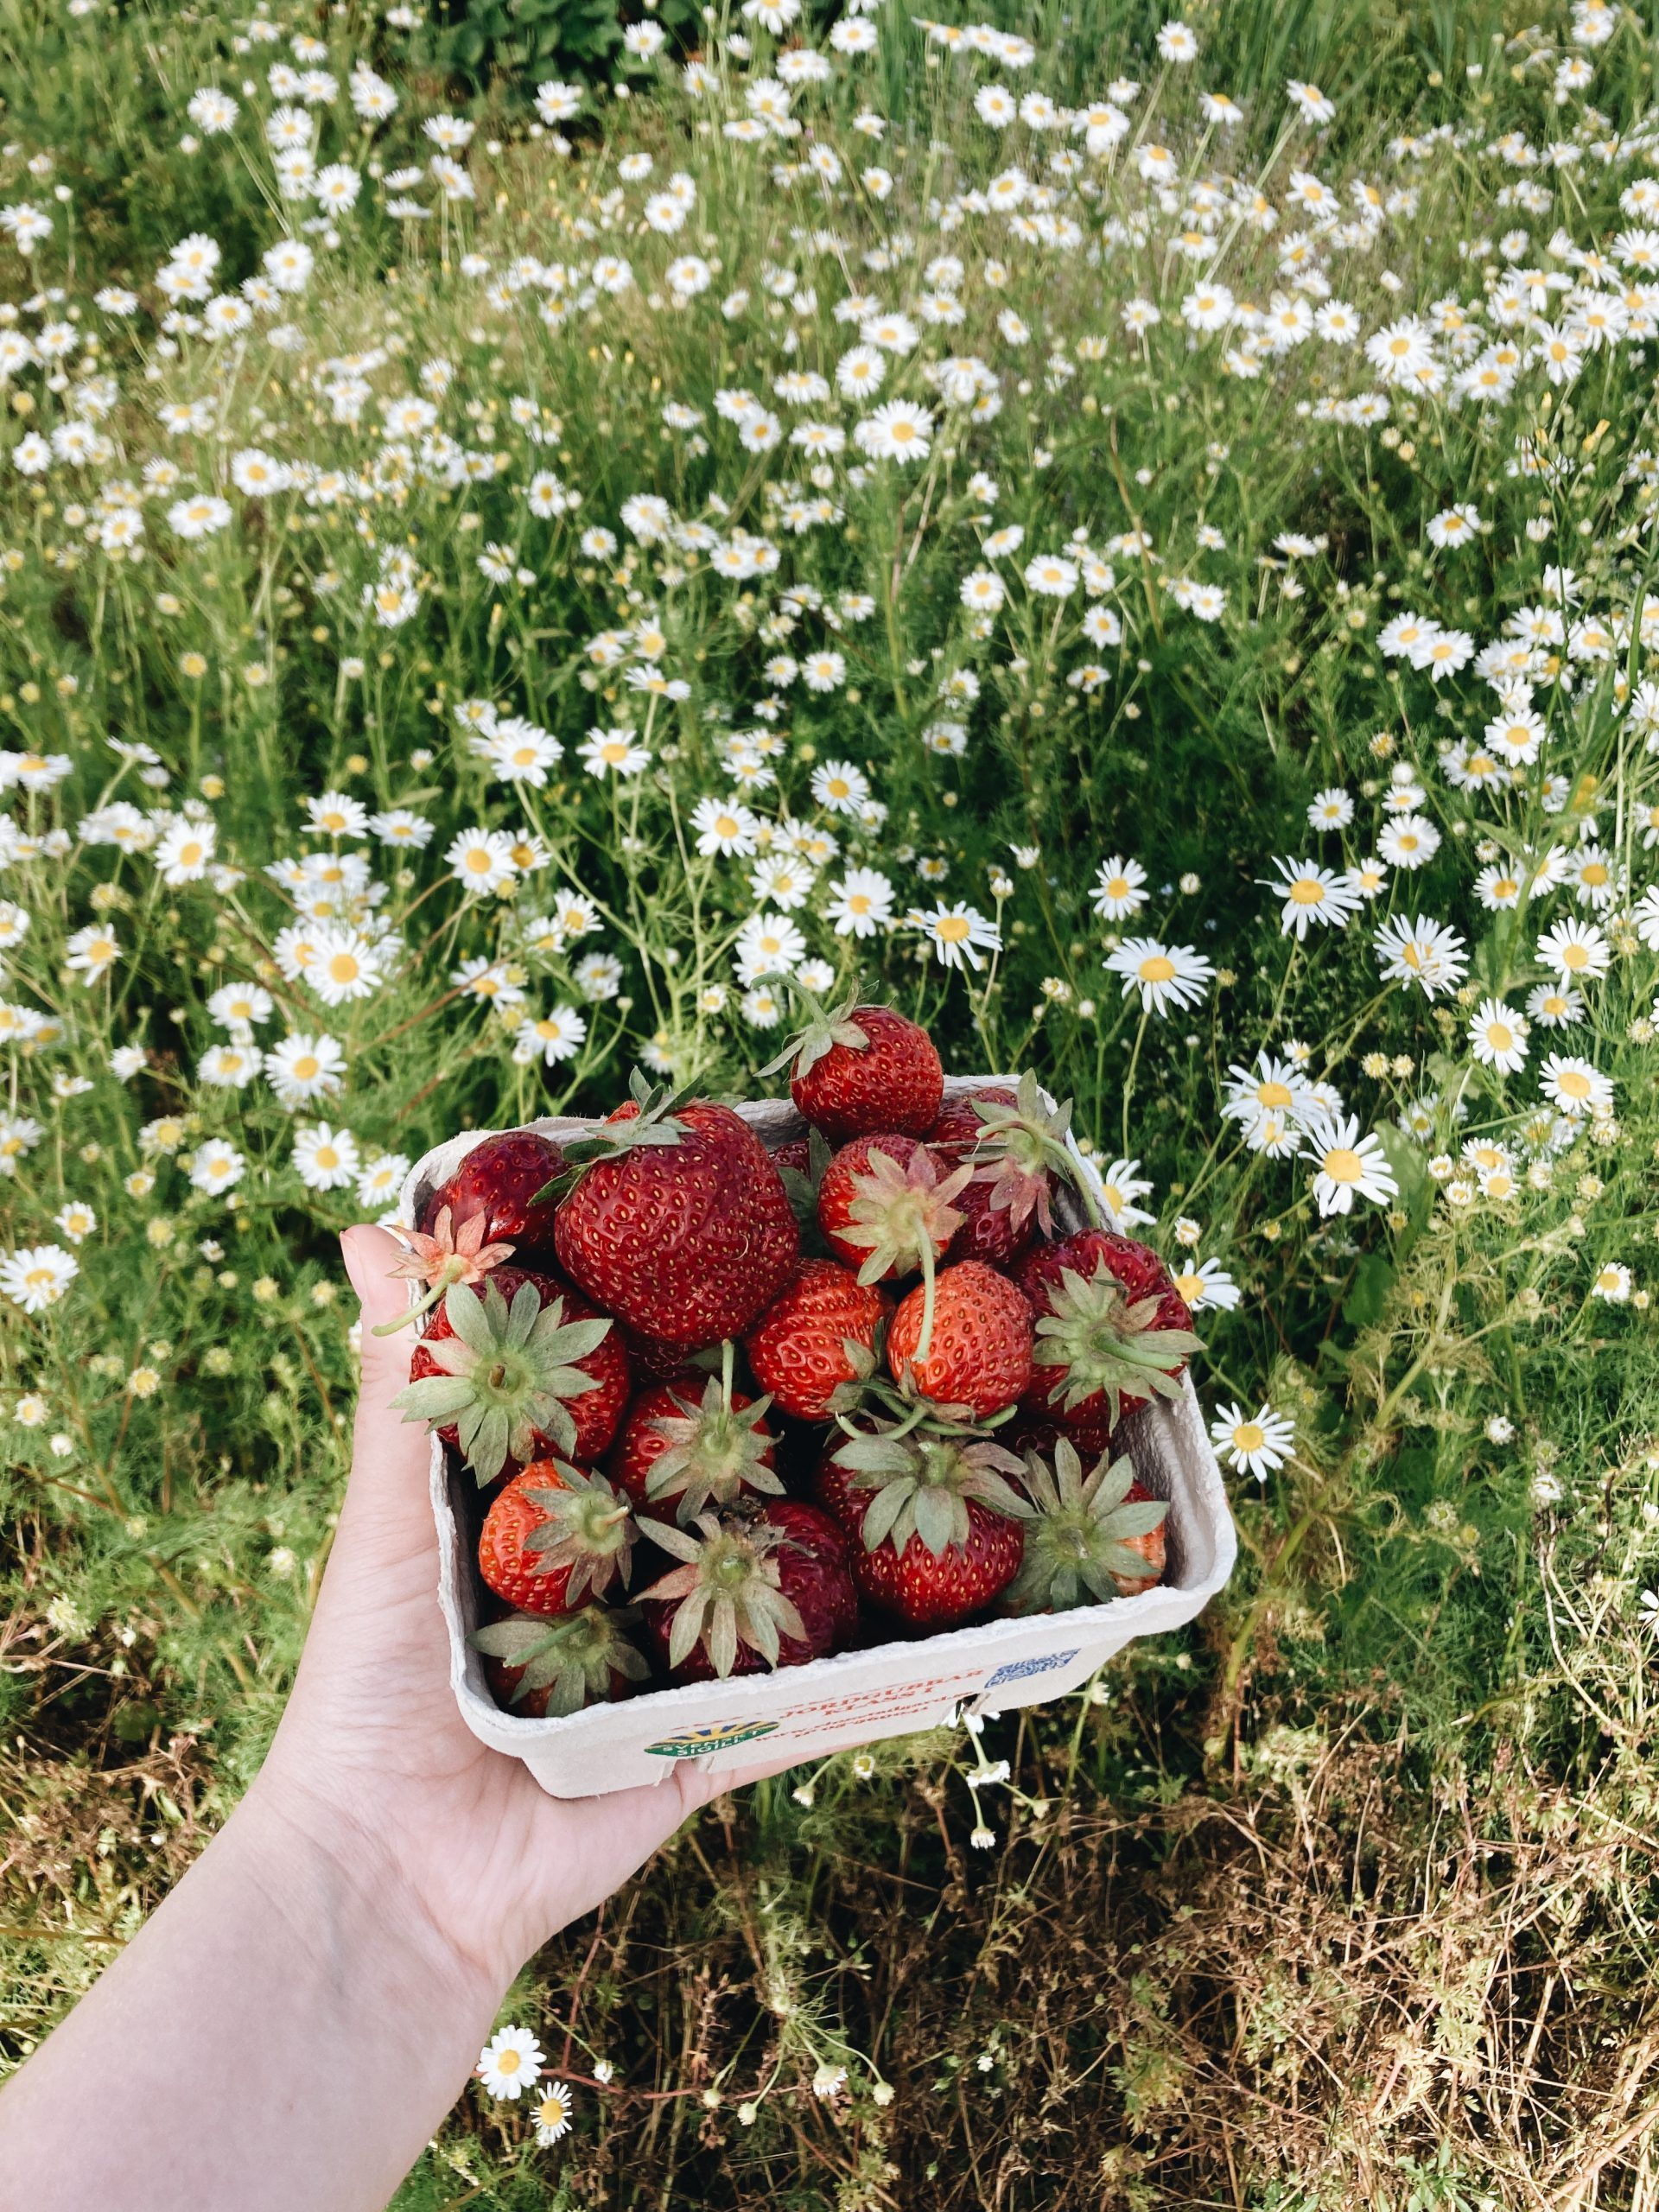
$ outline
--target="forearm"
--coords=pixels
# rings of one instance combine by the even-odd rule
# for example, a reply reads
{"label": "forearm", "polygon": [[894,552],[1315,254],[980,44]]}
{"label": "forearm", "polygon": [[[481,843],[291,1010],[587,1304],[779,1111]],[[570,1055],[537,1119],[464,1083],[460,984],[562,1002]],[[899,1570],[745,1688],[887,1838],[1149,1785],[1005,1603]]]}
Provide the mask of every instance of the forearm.
{"label": "forearm", "polygon": [[0,2095],[0,2169],[4,2204],[49,2203],[65,2212],[380,2212],[461,2089],[503,1993],[442,1941],[388,1866],[371,1868],[326,1847],[277,1791],[256,1789],[92,1993]]}

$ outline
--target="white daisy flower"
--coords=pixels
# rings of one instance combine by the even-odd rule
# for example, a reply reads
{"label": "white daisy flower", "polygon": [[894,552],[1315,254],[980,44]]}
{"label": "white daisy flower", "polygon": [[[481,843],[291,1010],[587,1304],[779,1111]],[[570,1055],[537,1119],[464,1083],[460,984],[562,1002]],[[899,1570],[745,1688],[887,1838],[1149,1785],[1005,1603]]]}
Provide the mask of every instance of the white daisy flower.
{"label": "white daisy flower", "polygon": [[1236,1402],[1219,1407],[1211,1424],[1210,1437],[1217,1452],[1236,1472],[1249,1472],[1262,1481],[1285,1465],[1294,1448],[1294,1423],[1289,1417],[1278,1414],[1270,1404],[1264,1404],[1251,1416]]}
{"label": "white daisy flower", "polygon": [[1379,1205],[1398,1196],[1398,1185],[1377,1135],[1373,1132],[1362,1136],[1360,1118],[1314,1112],[1307,1120],[1300,1156],[1314,1162],[1313,1191],[1320,1216],[1351,1212],[1357,1195]]}
{"label": "white daisy flower", "polygon": [[540,2079],[545,2055],[534,2036],[526,2029],[511,2025],[494,2035],[480,2054],[474,2071],[492,2097],[516,2101],[524,2091],[534,2088]]}

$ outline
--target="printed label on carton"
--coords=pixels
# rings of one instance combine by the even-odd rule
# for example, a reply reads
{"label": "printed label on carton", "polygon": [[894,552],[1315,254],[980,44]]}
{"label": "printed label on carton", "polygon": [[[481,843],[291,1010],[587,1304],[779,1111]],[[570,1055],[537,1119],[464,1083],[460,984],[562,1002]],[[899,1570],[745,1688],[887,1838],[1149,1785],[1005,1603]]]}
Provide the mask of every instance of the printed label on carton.
{"label": "printed label on carton", "polygon": [[744,1720],[697,1726],[644,1747],[648,1755],[674,1758],[698,1757],[712,1751],[753,1741],[774,1732],[780,1724],[774,1719]]}

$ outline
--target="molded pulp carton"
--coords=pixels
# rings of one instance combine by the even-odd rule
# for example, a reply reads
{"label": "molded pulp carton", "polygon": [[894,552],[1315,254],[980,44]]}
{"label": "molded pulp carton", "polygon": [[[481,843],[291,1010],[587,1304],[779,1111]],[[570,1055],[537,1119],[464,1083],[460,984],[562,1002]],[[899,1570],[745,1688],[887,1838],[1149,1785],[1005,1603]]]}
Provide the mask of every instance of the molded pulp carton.
{"label": "molded pulp carton", "polygon": [[[832,1656],[780,1672],[652,1691],[561,1718],[518,1717],[495,1706],[468,1638],[478,1620],[474,1553],[482,1511],[474,1478],[464,1467],[452,1471],[435,1435],[431,1452],[431,1495],[440,1541],[440,1600],[449,1640],[451,1681],[466,1726],[483,1742],[524,1762],[544,1790],[561,1798],[601,1795],[663,1778],[681,1759],[722,1769],[780,1757],[806,1760],[872,1740],[937,1726],[963,1707],[989,1713],[1072,1692],[1132,1638],[1177,1630],[1196,1616],[1230,1575],[1236,1546],[1223,1483],[1190,1378],[1179,1397],[1140,1408],[1119,1431],[1143,1484],[1168,1503],[1166,1581],[1136,1596],[1058,1613],[991,1622]],[[399,1217],[411,1224],[423,1198],[488,1132],[473,1131],[448,1141],[416,1164],[404,1187]],[[772,1147],[804,1133],[804,1125],[788,1102],[766,1101],[738,1109]],[[556,1141],[589,1133],[593,1122],[548,1118],[530,1125]],[[1056,1211],[1068,1229],[1083,1221],[1071,1194],[1058,1192]],[[1010,1077],[948,1077],[949,1094]]]}

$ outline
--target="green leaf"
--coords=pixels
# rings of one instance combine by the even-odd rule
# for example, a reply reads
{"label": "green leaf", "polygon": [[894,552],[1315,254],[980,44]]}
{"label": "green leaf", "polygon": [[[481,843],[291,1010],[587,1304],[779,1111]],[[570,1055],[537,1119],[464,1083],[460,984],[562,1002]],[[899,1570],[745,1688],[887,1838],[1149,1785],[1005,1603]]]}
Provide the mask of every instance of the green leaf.
{"label": "green leaf", "polygon": [[1384,1121],[1376,1125],[1376,1135],[1399,1188],[1399,1199],[1402,1209],[1414,1217],[1427,1211],[1427,1204],[1432,1203],[1433,1185],[1427,1171],[1427,1163],[1421,1147],[1393,1123]]}
{"label": "green leaf", "polygon": [[1392,1260],[1382,1252],[1366,1253],[1356,1269],[1354,1279],[1341,1309],[1344,1320],[1357,1331],[1371,1327],[1382,1318],[1397,1276]]}

